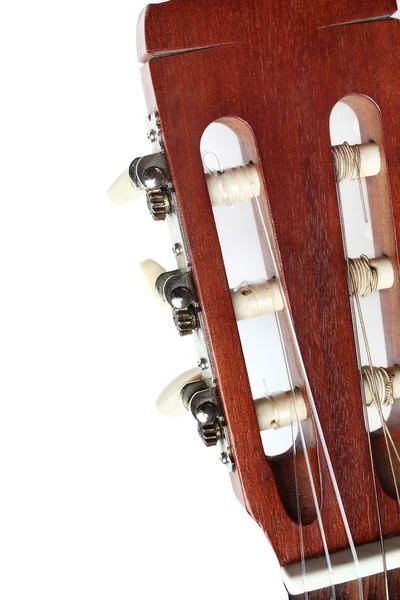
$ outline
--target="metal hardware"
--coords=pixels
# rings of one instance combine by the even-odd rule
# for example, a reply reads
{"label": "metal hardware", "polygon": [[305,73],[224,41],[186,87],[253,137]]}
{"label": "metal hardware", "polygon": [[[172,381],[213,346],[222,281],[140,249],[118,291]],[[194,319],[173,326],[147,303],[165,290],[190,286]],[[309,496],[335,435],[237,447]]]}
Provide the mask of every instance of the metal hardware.
{"label": "metal hardware", "polygon": [[188,308],[193,302],[193,295],[191,291],[187,288],[183,287],[179,287],[174,290],[171,295],[171,302],[173,307],[177,309],[181,309]]}
{"label": "metal hardware", "polygon": [[179,243],[175,243],[172,249],[173,254],[177,257],[181,256],[183,252],[183,248],[181,244]]}
{"label": "metal hardware", "polygon": [[198,326],[198,324],[195,310],[191,307],[181,309],[174,309],[173,314],[173,318],[174,322],[179,334],[183,337],[192,334]]}
{"label": "metal hardware", "polygon": [[209,424],[213,423],[220,415],[219,404],[215,388],[209,388],[205,387],[205,388],[195,392],[191,397],[189,407],[190,410],[197,421],[204,424],[203,418],[206,412],[210,418],[206,422]]}
{"label": "metal hardware", "polygon": [[198,367],[203,371],[207,371],[205,370],[209,369],[209,363],[207,359],[203,357],[204,358],[199,359],[198,363]]}
{"label": "metal hardware", "polygon": [[208,447],[216,446],[222,434],[222,432],[219,421],[217,419],[214,423],[210,424],[204,424],[198,423],[198,432],[204,444]]}
{"label": "metal hardware", "polygon": [[181,399],[184,406],[192,413],[198,424],[198,432],[202,440],[207,447],[218,446],[221,462],[226,466],[229,471],[233,471],[234,463],[228,430],[223,416],[221,411],[216,389],[207,387],[203,379],[197,381],[191,382],[184,386],[181,392]]}
{"label": "metal hardware", "polygon": [[[165,185],[170,180],[169,175],[169,171],[167,161],[164,153],[160,152],[157,153],[143,156],[134,159],[129,168],[129,175],[134,185],[140,189],[159,189]],[[162,182],[158,188],[154,187],[156,180]],[[150,186],[146,185],[150,182]]]}
{"label": "metal hardware", "polygon": [[173,317],[177,330],[181,336],[190,335],[194,330],[198,328],[197,309],[196,310],[197,302],[195,289],[190,271],[185,271],[178,270],[170,272],[163,273],[157,278],[155,286],[156,291],[160,298],[168,303],[173,309]]}
{"label": "metal hardware", "polygon": [[207,387],[203,379],[199,379],[201,380],[194,381],[187,384],[182,388],[181,393],[181,399],[183,404],[187,410],[190,410],[191,401],[194,396],[197,392],[207,390]]}
{"label": "metal hardware", "polygon": [[169,214],[171,209],[170,205],[169,196],[166,191],[158,190],[153,190],[148,192],[146,197],[147,201],[147,205],[151,215],[155,221],[165,221],[167,214]]}
{"label": "metal hardware", "polygon": [[224,420],[220,418],[219,424],[221,432],[217,442],[220,459],[221,463],[226,467],[229,472],[232,472],[234,468],[234,460],[232,452],[230,439],[228,429],[226,424]]}
{"label": "metal hardware", "polygon": [[204,402],[206,403],[201,404],[197,410],[196,417],[197,421],[203,425],[210,424],[214,423],[218,416],[218,413],[216,405],[209,402]]}
{"label": "metal hardware", "polygon": [[[157,279],[155,285],[156,291],[160,298],[166,301],[173,308],[186,308],[193,303],[197,303],[196,298],[196,293],[191,273],[190,271],[182,271],[178,269],[178,270],[162,273]],[[175,306],[174,301],[176,304],[180,293],[178,290],[187,290],[191,295],[191,301],[186,305],[182,295],[181,306]],[[186,291],[184,293],[187,299],[189,298]],[[173,296],[176,291],[177,296]]]}
{"label": "metal hardware", "polygon": [[148,139],[152,144],[155,152],[163,151],[164,147],[164,143],[162,131],[159,117],[158,112],[154,111],[148,115],[147,121],[148,133]]}
{"label": "metal hardware", "polygon": [[167,177],[165,171],[159,167],[155,166],[147,168],[143,175],[143,182],[147,190],[158,190],[165,185],[167,181]]}

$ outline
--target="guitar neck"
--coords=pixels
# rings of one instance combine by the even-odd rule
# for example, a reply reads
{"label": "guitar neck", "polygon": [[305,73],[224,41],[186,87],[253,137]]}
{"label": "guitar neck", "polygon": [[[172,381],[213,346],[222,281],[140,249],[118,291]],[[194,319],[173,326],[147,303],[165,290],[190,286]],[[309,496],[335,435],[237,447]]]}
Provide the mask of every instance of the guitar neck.
{"label": "guitar neck", "polygon": [[[386,600],[387,597],[384,573],[368,576],[362,580],[364,597],[369,600]],[[336,596],[336,600],[357,600],[359,597],[358,581],[352,581],[335,586]],[[389,597],[394,599],[399,597],[400,591],[400,569],[395,569],[387,572],[387,576],[389,592]],[[325,589],[308,592],[308,600],[332,600],[332,593],[331,588],[323,588]],[[304,600],[304,594],[295,596],[289,595],[289,600]]]}

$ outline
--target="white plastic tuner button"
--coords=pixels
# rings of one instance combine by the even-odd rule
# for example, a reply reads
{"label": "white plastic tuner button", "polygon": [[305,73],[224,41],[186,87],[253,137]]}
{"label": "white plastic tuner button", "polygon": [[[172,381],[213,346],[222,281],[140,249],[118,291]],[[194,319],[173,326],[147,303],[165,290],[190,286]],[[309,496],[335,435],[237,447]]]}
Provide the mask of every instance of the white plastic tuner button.
{"label": "white plastic tuner button", "polygon": [[144,191],[135,187],[129,175],[129,170],[124,171],[118,178],[110,187],[107,193],[109,198],[112,203],[117,204],[122,204],[134,200],[138,198],[143,197]]}
{"label": "white plastic tuner button", "polygon": [[155,288],[155,284],[158,277],[167,271],[155,261],[151,259],[146,259],[140,263],[141,272],[146,283],[149,289],[154,296],[160,303],[163,306],[170,310],[169,304],[161,299],[158,295]]}
{"label": "white plastic tuner button", "polygon": [[166,416],[174,417],[186,415],[187,411],[181,400],[181,392],[184,386],[192,382],[201,380],[202,376],[202,372],[200,368],[196,367],[181,374],[168,384],[156,401],[156,406],[157,410]]}

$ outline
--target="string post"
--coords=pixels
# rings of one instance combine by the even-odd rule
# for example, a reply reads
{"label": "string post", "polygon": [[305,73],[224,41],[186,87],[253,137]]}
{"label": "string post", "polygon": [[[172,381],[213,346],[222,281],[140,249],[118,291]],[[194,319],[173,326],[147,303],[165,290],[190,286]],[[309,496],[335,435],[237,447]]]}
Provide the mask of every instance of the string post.
{"label": "string post", "polygon": [[252,163],[236,167],[222,171],[208,171],[206,174],[206,179],[211,202],[213,206],[223,205],[228,206],[233,206],[241,202],[253,199],[259,197],[261,192],[261,187],[260,178],[256,166]]}
{"label": "string post", "polygon": [[302,393],[300,389],[296,388],[292,391],[278,392],[269,396],[255,400],[255,407],[260,431],[271,429],[278,429],[289,425],[298,421],[303,421],[307,419],[308,415],[307,406]]}
{"label": "string post", "polygon": [[365,144],[355,145],[350,145],[346,142],[340,145],[332,146],[332,152],[334,161],[336,178],[337,182],[340,183],[356,180],[359,178],[375,176],[379,174],[381,170],[381,156],[379,146],[373,142]]}
{"label": "string post", "polygon": [[273,313],[282,311],[284,307],[283,299],[278,281],[274,278],[269,280],[264,279],[256,282],[244,282],[239,286],[231,291],[231,296],[235,314],[237,321],[262,317]]}
{"label": "string post", "polygon": [[348,265],[351,284],[351,292],[353,296],[365,297],[374,293],[379,290],[390,289],[394,284],[394,271],[393,266],[390,260],[387,256],[377,257],[370,259],[366,255],[362,255],[358,258],[348,259]]}
{"label": "string post", "polygon": [[390,368],[378,367],[371,367],[368,365],[362,367],[362,374],[365,393],[365,399],[367,406],[373,405],[377,402],[382,406],[388,406],[394,403],[396,399],[400,398],[400,367],[395,366]]}

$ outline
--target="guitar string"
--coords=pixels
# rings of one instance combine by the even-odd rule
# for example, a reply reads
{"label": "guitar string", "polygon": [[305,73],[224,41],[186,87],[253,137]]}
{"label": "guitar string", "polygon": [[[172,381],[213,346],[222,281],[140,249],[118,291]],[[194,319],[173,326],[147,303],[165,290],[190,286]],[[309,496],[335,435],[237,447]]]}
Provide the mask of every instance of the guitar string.
{"label": "guitar string", "polygon": [[[374,489],[374,494],[379,532],[380,543],[383,563],[385,586],[386,599],[389,600],[389,596],[386,555],[382,525],[377,485],[370,434],[370,422],[366,403],[364,385],[361,386],[363,401],[363,407],[364,417],[368,431],[368,443],[370,460]],[[346,264],[348,265],[348,274],[349,288],[354,280],[351,276],[352,271],[349,266],[348,249],[343,210],[343,205],[341,191],[339,183],[337,183],[337,193],[342,234]],[[355,307],[356,302],[360,305],[358,296],[351,294],[351,300],[350,304],[351,308],[354,331],[357,332],[357,325]],[[355,340],[357,355],[358,365],[361,366],[361,355],[359,337],[355,333]],[[353,292],[356,289],[353,283]],[[361,384],[362,382],[362,374],[361,376]]]}
{"label": "guitar string", "polygon": [[300,553],[301,559],[302,577],[304,593],[304,600],[308,600],[308,592],[306,588],[306,569],[305,558],[304,539],[302,526],[301,503],[298,481],[297,462],[297,456],[296,437],[294,431],[294,423],[292,420],[291,425],[291,432],[293,452],[295,482],[296,502],[296,506],[298,518],[299,542]]}
{"label": "guitar string", "polygon": [[[372,454],[372,450],[370,436],[370,425],[368,412],[366,407],[365,396],[365,391],[363,397],[363,403],[367,412],[368,432],[368,436],[370,451],[370,455],[372,462],[373,476],[375,499],[377,507],[377,514],[380,538],[384,574],[386,598],[389,600],[388,578],[387,567],[387,561],[382,526],[380,511],[379,499],[377,491],[377,487],[376,478]],[[363,333],[364,343],[368,356],[368,360],[371,370],[372,368],[372,362],[363,316],[359,299],[357,296],[353,296],[353,300],[356,304],[359,317]],[[374,390],[372,393],[375,405],[378,410],[382,425],[385,423],[379,400],[376,395],[377,391],[374,385]],[[388,443],[385,427],[383,427],[385,442],[395,483],[397,496],[398,496],[398,493],[396,481],[394,474],[390,450]],[[362,377],[361,377],[361,381],[363,384]]]}
{"label": "guitar string", "polygon": [[[331,596],[332,600],[336,600],[336,593],[333,570],[328,546],[320,509],[314,480],[309,459],[308,450],[306,443],[303,429],[303,425],[299,418],[296,403],[294,385],[289,366],[288,357],[284,343],[281,325],[277,314],[275,312],[275,318],[281,344],[287,375],[289,382],[289,389],[292,391],[293,403],[299,433],[305,459],[306,467],[312,493],[314,505],[316,510],[318,523],[325,554],[329,575],[331,590]],[[305,600],[308,600],[308,592],[306,588],[306,568],[304,552],[304,542],[301,518],[301,504],[300,497],[298,493],[298,482],[296,479],[296,491],[298,504],[297,508],[298,514],[302,548],[302,572],[303,584],[305,595]],[[292,435],[294,454],[296,451],[296,440],[293,439],[293,423],[292,426]],[[297,477],[297,471],[295,471],[295,477]]]}
{"label": "guitar string", "polygon": [[[285,309],[293,341],[302,371],[305,385],[311,409],[313,414],[316,427],[332,484],[334,492],[341,516],[355,566],[360,600],[364,598],[360,573],[360,566],[355,546],[335,475],[316,407],[308,380],[294,328],[287,306],[285,302]],[[332,600],[336,600],[336,593],[334,584],[333,571],[328,547],[316,493],[302,426],[297,413],[297,408],[294,400],[294,407],[305,457],[308,475],[312,490],[313,498],[317,514],[320,531],[327,563],[332,592]],[[274,268],[275,272],[278,273],[274,254],[273,253],[265,221],[258,200],[253,193],[253,199],[258,211]],[[213,172],[205,164],[205,156],[212,153],[217,159],[221,170],[221,165],[218,157],[214,151],[207,151],[202,154],[203,164],[207,172]],[[302,533],[300,539],[300,545],[303,544],[301,551],[304,556],[304,543]],[[282,336],[281,339],[281,343],[284,355],[286,354]],[[305,573],[305,560],[301,571]],[[284,297],[282,287],[281,288],[282,297]],[[292,393],[294,394],[293,383],[292,385]],[[282,333],[280,330],[280,337]]]}
{"label": "guitar string", "polygon": [[[336,499],[348,541],[354,564],[357,576],[359,595],[360,600],[364,599],[360,570],[360,566],[356,549],[349,524],[330,456],[316,406],[314,401],[312,392],[302,357],[296,334],[286,302],[285,303],[285,310],[291,335],[303,376],[304,381],[311,410],[313,414],[316,427],[327,466]],[[264,232],[264,236],[268,246],[275,273],[278,273],[277,266],[270,242],[267,228],[264,217],[258,199],[254,197],[255,203]],[[283,299],[285,297],[281,288]]]}
{"label": "guitar string", "polygon": [[[311,410],[314,416],[314,420],[321,446],[326,462],[330,478],[348,541],[354,564],[357,577],[359,596],[360,600],[364,600],[360,571],[360,567],[356,549],[338,485],[330,456],[316,406],[313,397],[312,392],[302,358],[297,338],[288,308],[285,301],[285,309],[291,336],[302,372],[304,382]],[[278,273],[277,266],[270,242],[266,224],[258,199],[254,197],[255,205],[257,208],[264,232],[264,236],[268,246],[275,273]],[[330,563],[329,551],[328,553],[328,559]],[[284,298],[283,290],[281,290]]]}
{"label": "guitar string", "polygon": [[[371,380],[368,380],[368,385],[371,392],[375,408],[377,409],[380,419],[385,440],[386,448],[388,455],[392,476],[393,477],[396,494],[399,505],[400,505],[400,498],[398,485],[393,464],[389,442],[390,440],[398,454],[391,434],[383,414],[382,405],[380,401],[376,378],[373,374],[373,370],[372,357],[368,340],[366,328],[359,298],[355,297],[356,304],[363,336],[364,344],[368,359],[368,366],[372,375]],[[372,383],[373,390],[370,388]]]}
{"label": "guitar string", "polygon": [[[294,464],[296,499],[298,518],[299,542],[302,570],[302,575],[304,594],[304,600],[308,600],[308,594],[305,581],[306,575],[305,554],[304,539],[302,526],[301,505],[299,490],[297,468],[297,462],[296,443],[293,428],[293,423],[291,423],[292,442],[294,463]],[[206,163],[206,156],[210,155],[214,156],[217,162],[219,172],[223,172],[221,162],[217,154],[212,150],[205,150],[202,154],[203,167],[210,175],[217,176],[217,174]],[[284,352],[284,347],[281,332],[276,314],[275,314],[281,343],[283,352]],[[290,382],[290,376],[288,369],[285,353],[284,354],[284,358],[289,380]],[[332,571],[328,552],[327,562],[331,572]],[[297,414],[297,409],[295,406],[297,421],[300,424]],[[219,180],[218,183],[221,187],[221,192],[223,195],[223,190]],[[325,553],[327,549],[326,541],[324,545]],[[336,600],[336,595],[333,595],[332,600]],[[250,183],[250,187],[252,188],[253,183]]]}

